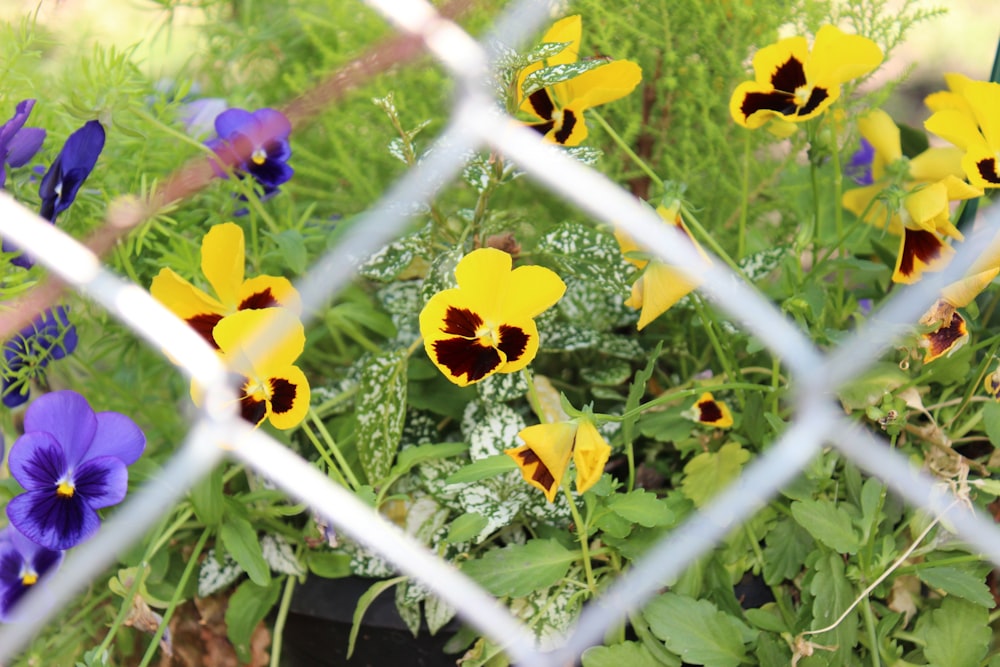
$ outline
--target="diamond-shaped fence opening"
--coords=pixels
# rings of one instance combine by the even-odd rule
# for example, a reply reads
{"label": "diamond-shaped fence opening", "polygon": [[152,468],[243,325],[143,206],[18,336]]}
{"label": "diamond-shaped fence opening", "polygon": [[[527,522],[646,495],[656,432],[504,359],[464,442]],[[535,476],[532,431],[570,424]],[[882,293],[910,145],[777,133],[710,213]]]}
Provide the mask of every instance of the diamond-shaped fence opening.
{"label": "diamond-shaped fence opening", "polygon": [[[538,135],[497,110],[485,85],[492,53],[427,3],[417,0],[370,0],[370,4],[402,32],[416,36],[455,79],[457,92],[449,125],[423,160],[400,179],[337,246],[321,259],[298,285],[306,313],[313,313],[352,278],[357,262],[396,236],[419,204],[426,204],[459,173],[471,152],[487,147],[502,154],[535,180],[600,221],[618,225],[661,258],[700,276],[702,294],[779,356],[790,373],[795,416],[784,434],[745,469],[741,477],[650,550],[639,562],[588,605],[559,648],[544,651],[536,647],[534,635],[488,593],[288,449],[237,416],[225,370],[204,341],[140,287],[127,283],[103,268],[96,255],[0,192],[0,234],[28,252],[69,286],[86,294],[164,353],[204,389],[204,405],[174,458],[107,521],[96,537],[75,550],[42,595],[28,595],[22,612],[36,622],[7,625],[0,629],[0,661],[10,660],[53,614],[112,564],[115,558],[225,456],[243,462],[408,575],[420,581],[523,666],[568,665],[607,632],[746,520],[796,477],[827,446],[833,446],[908,502],[940,518],[946,527],[1000,566],[1000,529],[888,447],[884,441],[838,413],[834,391],[864,371],[924,311],[943,285],[954,280],[1000,229],[1000,213],[995,207],[946,269],[896,296],[833,351],[824,355],[765,298],[717,261],[706,267],[695,252],[632,195],[540,139]],[[517,44],[549,17],[549,3],[524,0],[501,17],[487,43]]]}

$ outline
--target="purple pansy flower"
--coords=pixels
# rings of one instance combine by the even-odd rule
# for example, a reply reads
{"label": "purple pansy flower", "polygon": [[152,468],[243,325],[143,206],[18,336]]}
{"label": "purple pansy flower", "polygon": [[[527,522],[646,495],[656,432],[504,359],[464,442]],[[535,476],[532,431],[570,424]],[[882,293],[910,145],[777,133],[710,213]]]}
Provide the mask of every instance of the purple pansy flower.
{"label": "purple pansy flower", "polygon": [[875,155],[875,151],[872,145],[865,139],[861,137],[860,144],[860,148],[851,156],[849,161],[844,170],[845,174],[861,186],[873,185],[872,164]]}
{"label": "purple pansy flower", "polygon": [[[2,403],[9,409],[23,404],[29,397],[31,380],[44,377],[44,370],[50,361],[61,359],[76,350],[78,339],[76,328],[69,322],[68,315],[69,309],[63,305],[45,312],[3,345],[3,365],[0,369],[0,386],[2,390]],[[25,366],[31,369],[26,373],[20,372]]]}
{"label": "purple pansy flower", "polygon": [[46,133],[44,129],[38,128],[25,128],[24,125],[28,118],[35,103],[35,99],[26,99],[17,104],[14,116],[0,127],[0,188],[5,187],[6,177],[6,167],[20,167],[27,163],[37,152],[45,139]]}
{"label": "purple pansy flower", "polygon": [[290,123],[285,115],[275,109],[265,108],[250,112],[235,107],[218,114],[214,123],[218,137],[205,144],[239,173],[249,174],[266,190],[276,188],[290,179],[295,171],[286,162],[292,154],[288,139],[291,129]]}
{"label": "purple pansy flower", "polygon": [[138,459],[145,447],[145,435],[130,418],[115,412],[95,413],[83,395],[67,390],[47,394],[35,400],[25,413],[24,434],[13,443],[9,456],[10,473],[26,491],[8,501],[7,512],[10,523],[36,544],[55,550],[70,549],[98,531],[100,520],[96,510],[119,503],[126,494],[128,477],[127,466]]}
{"label": "purple pansy flower", "polygon": [[0,622],[7,622],[11,620],[13,608],[27,591],[37,585],[60,565],[64,555],[62,551],[48,549],[32,542],[11,525],[0,531]]}
{"label": "purple pansy flower", "polygon": [[93,120],[87,122],[79,129],[69,136],[55,161],[43,177],[39,189],[39,195],[42,201],[40,216],[54,223],[57,216],[72,204],[80,188],[93,169],[105,143],[105,131],[100,122]]}

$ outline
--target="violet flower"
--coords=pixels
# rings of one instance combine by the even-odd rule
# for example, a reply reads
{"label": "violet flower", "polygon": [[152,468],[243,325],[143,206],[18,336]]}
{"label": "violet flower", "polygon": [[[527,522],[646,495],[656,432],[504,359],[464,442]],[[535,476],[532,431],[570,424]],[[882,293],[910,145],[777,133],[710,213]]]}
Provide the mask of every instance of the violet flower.
{"label": "violet flower", "polygon": [[80,188],[93,169],[105,143],[105,132],[103,127],[96,119],[88,122],[69,136],[58,156],[42,179],[39,190],[39,195],[42,201],[40,216],[54,223],[58,214],[67,209],[73,202]]}
{"label": "violet flower", "polygon": [[93,535],[99,528],[100,520],[96,510],[119,503],[126,496],[128,477],[127,466],[138,459],[145,447],[145,435],[130,418],[115,412],[95,413],[81,394],[67,390],[47,394],[35,400],[25,413],[24,434],[13,443],[9,456],[10,473],[26,491],[8,501],[7,514],[9,521],[30,540],[48,549],[63,550],[73,547]]}
{"label": "violet flower", "polygon": [[7,622],[12,619],[14,607],[31,588],[38,585],[61,564],[64,555],[62,551],[49,549],[34,543],[12,526],[8,526],[0,532],[0,622]]}
{"label": "violet flower", "polygon": [[[295,171],[287,164],[291,151],[288,139],[291,129],[290,123],[285,115],[275,109],[265,108],[250,112],[235,107],[218,114],[214,123],[218,137],[205,144],[218,155],[239,174],[250,174],[267,192],[287,182]],[[220,176],[226,175],[220,171]]]}
{"label": "violet flower", "polygon": [[50,361],[61,359],[76,350],[78,339],[76,328],[69,322],[68,315],[69,309],[63,305],[45,312],[3,345],[3,365],[0,369],[0,386],[2,390],[2,404],[9,408],[17,407],[27,401],[30,393],[30,384],[33,379],[44,379],[44,370]]}
{"label": "violet flower", "polygon": [[24,125],[28,118],[35,103],[35,99],[26,99],[17,104],[14,116],[0,127],[0,188],[5,187],[6,177],[6,167],[20,167],[26,164],[37,152],[45,139],[46,133],[44,129],[38,128],[25,128]]}
{"label": "violet flower", "polygon": [[860,143],[860,147],[856,152],[852,154],[848,163],[844,169],[845,175],[851,178],[860,186],[873,185],[872,164],[875,155],[875,151],[872,145],[866,139],[861,138]]}

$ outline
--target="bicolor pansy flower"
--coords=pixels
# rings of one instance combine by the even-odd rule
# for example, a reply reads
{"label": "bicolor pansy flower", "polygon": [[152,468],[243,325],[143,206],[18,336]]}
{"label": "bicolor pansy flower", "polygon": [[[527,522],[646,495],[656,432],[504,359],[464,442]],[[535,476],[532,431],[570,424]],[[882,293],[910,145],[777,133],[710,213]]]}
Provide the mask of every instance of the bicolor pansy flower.
{"label": "bicolor pansy flower", "polygon": [[215,116],[214,122],[217,138],[207,141],[206,145],[224,160],[225,164],[233,168],[237,174],[247,174],[265,188],[274,189],[291,179],[294,171],[287,163],[292,153],[288,139],[291,131],[291,124],[284,114],[274,109],[264,108],[252,112],[232,107]]}
{"label": "bicolor pansy flower", "polygon": [[418,319],[427,355],[448,379],[461,387],[476,382],[495,373],[512,373],[524,368],[535,358],[539,345],[539,336],[534,318],[556,303],[567,287],[553,271],[540,266],[522,266],[512,270],[512,258],[508,253],[492,248],[480,248],[466,255],[457,265],[455,271],[458,287],[437,293],[427,302]]}
{"label": "bicolor pansy flower", "polygon": [[16,605],[27,592],[40,585],[57,570],[63,559],[64,551],[48,549],[35,543],[22,534],[11,524],[0,531],[0,622],[8,622],[13,620]]}
{"label": "bicolor pansy flower", "polygon": [[516,448],[508,449],[504,452],[516,462],[526,482],[542,491],[549,503],[553,502],[572,459],[576,468],[576,491],[582,494],[596,484],[603,473],[612,449],[600,434],[592,421],[586,418],[571,421],[530,426],[520,431],[517,436],[526,443]]}
{"label": "bicolor pansy flower", "polygon": [[859,133],[872,147],[871,174],[872,184],[846,191],[842,198],[843,206],[859,217],[864,215],[864,221],[901,237],[892,279],[900,283],[915,283],[924,272],[941,269],[954,253],[953,249],[942,240],[943,235],[960,241],[964,237],[950,221],[950,202],[980,196],[982,192],[961,180],[961,152],[953,148],[930,148],[909,160],[903,156],[899,129],[885,111],[873,110],[858,120]]}
{"label": "bicolor pansy flower", "polygon": [[704,392],[683,415],[688,418],[699,423],[716,428],[723,429],[731,428],[733,424],[732,415],[728,407],[724,402],[716,400],[710,392]]}
{"label": "bicolor pansy flower", "polygon": [[75,351],[78,341],[76,328],[68,319],[68,307],[58,306],[47,310],[3,345],[3,365],[0,369],[0,386],[2,390],[2,403],[9,408],[17,407],[28,400],[32,380],[43,381],[46,367],[51,361],[61,359]]}
{"label": "bicolor pansy flower", "polygon": [[[695,289],[701,281],[688,277],[685,273],[658,260],[644,260],[628,255],[641,249],[631,237],[616,229],[615,236],[623,253],[628,261],[643,271],[632,287],[630,298],[625,301],[625,305],[634,309],[641,309],[637,329],[642,329]],[[655,209],[663,220],[681,232],[708,265],[709,261],[708,256],[691,234],[682,217],[680,200],[674,200],[669,206],[661,204]]]}
{"label": "bicolor pansy flower", "polygon": [[788,38],[760,49],[753,57],[754,81],[744,82],[737,87],[730,100],[730,113],[737,124],[750,129],[760,128],[772,120],[802,122],[820,115],[839,98],[842,85],[850,80],[870,73],[882,62],[883,52],[873,41],[863,36],[846,34],[835,26],[827,25],[818,30],[811,52],[805,38],[800,36]]}
{"label": "bicolor pansy flower", "polygon": [[85,398],[76,392],[67,390],[47,394],[35,400],[25,413],[24,434],[11,445],[9,460],[10,473],[26,491],[10,500],[6,511],[11,524],[30,540],[48,549],[65,551],[85,540],[98,530],[100,520],[96,510],[120,503],[126,495],[128,478],[127,466],[138,460],[145,447],[145,435],[130,418],[115,412],[95,413]]}
{"label": "bicolor pansy flower", "polygon": [[925,123],[926,129],[952,143],[963,151],[961,164],[970,183],[976,188],[1000,188],[1000,122],[997,111],[1000,106],[1000,83],[986,82],[954,77],[948,83],[954,88],[949,96],[934,98],[929,102],[939,108]]}
{"label": "bicolor pansy flower", "polygon": [[582,34],[582,21],[578,14],[557,21],[542,38],[542,43],[567,43],[566,48],[546,60],[529,65],[518,74],[516,96],[517,109],[537,118],[528,125],[551,142],[567,146],[576,146],[586,139],[588,132],[583,113],[588,109],[620,99],[634,90],[642,78],[641,68],[634,62],[624,60],[607,62],[567,80],[534,91],[526,96],[522,86],[529,75],[545,67],[574,64],[578,61]]}
{"label": "bicolor pansy flower", "polygon": [[40,128],[24,127],[36,101],[32,99],[27,99],[18,103],[12,118],[0,126],[0,189],[4,188],[6,181],[6,167],[20,167],[26,164],[39,150],[46,136],[46,131]]}
{"label": "bicolor pansy flower", "polygon": [[996,400],[1000,401],[1000,365],[998,368],[984,378],[984,390]]}
{"label": "bicolor pansy flower", "polygon": [[171,269],[163,267],[150,286],[151,295],[195,329],[216,350],[219,346],[213,335],[213,330],[224,317],[240,311],[279,307],[289,308],[297,313],[301,308],[298,294],[287,278],[266,275],[245,279],[245,243],[243,229],[231,222],[213,226],[203,238],[201,252],[201,270],[214,292],[213,296],[194,286]]}
{"label": "bicolor pansy flower", "polygon": [[[297,426],[307,415],[310,399],[310,387],[304,373],[294,364],[303,351],[305,343],[304,328],[294,313],[282,308],[268,308],[260,310],[243,310],[221,320],[215,328],[214,335],[224,362],[240,375],[239,395],[241,416],[254,425],[260,425],[266,418],[276,428],[284,430]],[[276,327],[282,332],[275,342],[266,346],[266,351],[258,352],[255,342],[259,331],[268,336],[267,331]]]}

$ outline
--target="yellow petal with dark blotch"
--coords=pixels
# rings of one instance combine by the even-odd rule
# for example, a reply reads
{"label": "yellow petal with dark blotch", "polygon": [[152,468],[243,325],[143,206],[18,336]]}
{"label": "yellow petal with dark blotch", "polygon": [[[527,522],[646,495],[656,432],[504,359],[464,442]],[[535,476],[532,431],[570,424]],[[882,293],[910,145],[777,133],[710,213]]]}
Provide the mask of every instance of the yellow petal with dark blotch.
{"label": "yellow petal with dark blotch", "polygon": [[1000,107],[1000,83],[974,80],[969,80],[963,89],[963,95],[968,102],[987,144],[995,151],[1000,150]]}
{"label": "yellow petal with dark blotch", "polygon": [[845,33],[834,25],[824,25],[818,32],[811,52],[806,64],[806,74],[810,84],[834,87],[875,70],[883,60],[883,53],[875,42],[863,36]]}
{"label": "yellow petal with dark blotch", "polygon": [[537,354],[539,346],[539,336],[535,322],[531,318],[519,321],[513,321],[502,324],[498,327],[498,342],[496,347],[502,356],[502,363],[496,370],[501,373],[511,373],[519,371],[528,366]]}
{"label": "yellow petal with dark blotch", "polygon": [[523,96],[523,84],[528,75],[545,67],[574,63],[578,59],[582,33],[582,21],[580,15],[573,15],[559,20],[553,24],[543,37],[540,43],[567,43],[566,48],[543,62],[532,63],[519,72],[516,84],[517,105],[522,111],[531,112]]}
{"label": "yellow petal with dark blotch", "polygon": [[253,379],[261,380],[284,370],[293,365],[304,349],[305,341],[304,328],[295,313],[282,308],[270,308],[261,310],[244,310],[225,317],[215,326],[214,336],[226,360],[235,372]]}
{"label": "yellow petal with dark blotch", "polygon": [[996,400],[1000,400],[1000,367],[992,373],[988,374],[984,380],[984,389]]}
{"label": "yellow petal with dark blotch", "polygon": [[710,392],[705,392],[697,400],[691,410],[694,420],[707,425],[722,429],[730,428],[733,424],[732,415],[727,405],[723,402],[715,400],[713,396]]}
{"label": "yellow petal with dark blotch", "polygon": [[301,301],[298,293],[287,278],[263,275],[243,281],[239,291],[237,305],[239,310],[258,309],[272,307],[280,307],[285,308],[297,314],[301,314]]}
{"label": "yellow petal with dark blotch", "polygon": [[885,166],[902,158],[900,132],[898,127],[888,114],[880,109],[876,109],[867,113],[858,120],[858,127],[860,135],[870,143],[876,153],[873,162],[873,177],[877,182],[883,173]]}
{"label": "yellow petal with dark blotch", "polygon": [[201,265],[202,271],[220,301],[230,312],[236,309],[239,291],[244,279],[245,261],[244,235],[242,229],[234,223],[229,222],[213,226],[203,238],[201,253]]}
{"label": "yellow petal with dark blotch", "polygon": [[594,424],[588,420],[584,419],[579,423],[573,448],[573,459],[576,469],[576,484],[577,492],[582,494],[598,482],[603,473],[611,452],[611,448],[598,431]]}
{"label": "yellow petal with dark blotch", "polygon": [[927,149],[910,160],[909,167],[909,175],[913,180],[921,182],[934,182],[944,179],[949,176],[964,178],[964,171],[962,165],[963,149],[953,147],[936,147]]}
{"label": "yellow petal with dark blotch", "polygon": [[929,363],[943,356],[952,354],[968,340],[968,336],[965,319],[958,313],[953,311],[952,317],[935,330],[923,335],[923,343],[926,348],[924,363]]}
{"label": "yellow petal with dark blotch", "polygon": [[[805,63],[809,56],[809,48],[807,40],[800,36],[793,36],[764,47],[758,50],[752,59],[752,63],[755,74],[755,81],[787,92],[795,92],[794,88],[779,88],[777,82],[783,82],[788,80],[788,69],[802,70],[802,84],[804,81]],[[797,73],[792,75],[797,78]]]}
{"label": "yellow petal with dark blotch", "polygon": [[963,158],[962,163],[964,172],[972,186],[983,189],[1000,187],[1000,161],[998,161],[998,152],[994,150],[982,140],[969,145],[966,153]]}
{"label": "yellow petal with dark blotch", "polygon": [[971,114],[955,109],[947,109],[933,113],[924,123],[925,130],[935,134],[965,151],[971,144],[984,141],[983,137],[978,128],[976,120]]}
{"label": "yellow petal with dark blotch", "polygon": [[275,428],[285,430],[295,427],[303,421],[308,412],[310,401],[310,387],[307,379],[303,372],[296,366],[289,366],[274,372],[267,379],[268,394],[267,409],[268,419]]}
{"label": "yellow petal with dark blotch", "polygon": [[[765,125],[773,118],[781,117],[783,115],[771,107],[777,106],[774,102],[783,96],[776,95],[773,86],[769,83],[763,83],[755,81],[749,81],[739,84],[731,97],[729,107],[732,119],[739,125],[749,129],[757,129]],[[787,100],[787,93],[783,99]]]}
{"label": "yellow petal with dark blotch", "polygon": [[911,284],[918,280],[924,271],[936,271],[942,269],[955,253],[954,249],[940,240],[936,234],[922,230],[914,230],[906,228],[903,233],[892,278],[893,282]]}
{"label": "yellow petal with dark blotch", "polygon": [[220,302],[182,278],[171,269],[163,268],[152,281],[150,292],[152,296],[180,318],[187,320],[199,315],[208,314],[222,316],[226,314],[226,310]]}
{"label": "yellow petal with dark blotch", "polygon": [[473,309],[466,295],[459,289],[449,289],[438,293],[431,298],[420,313],[419,324],[426,353],[431,360],[448,379],[459,386],[465,386],[495,372],[504,361],[500,353],[477,339],[477,334],[486,325],[482,315]]}
{"label": "yellow petal with dark blotch", "polygon": [[528,427],[519,431],[518,436],[525,442],[525,446],[504,450],[517,464],[525,480],[543,492],[548,502],[553,502],[562,480],[569,466],[577,425],[571,421],[552,424],[542,424]]}
{"label": "yellow petal with dark blotch", "polygon": [[942,293],[942,298],[954,306],[960,308],[969,305],[1000,273],[1000,268],[996,267],[988,270],[972,274],[943,288]]}

